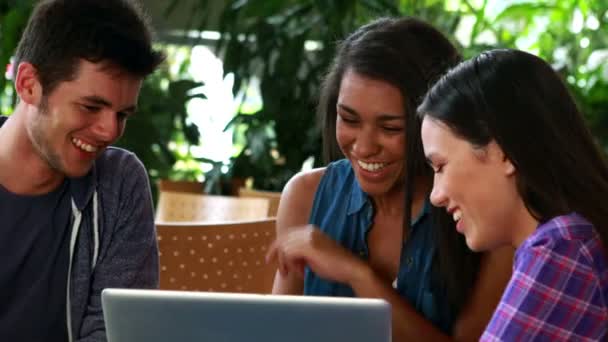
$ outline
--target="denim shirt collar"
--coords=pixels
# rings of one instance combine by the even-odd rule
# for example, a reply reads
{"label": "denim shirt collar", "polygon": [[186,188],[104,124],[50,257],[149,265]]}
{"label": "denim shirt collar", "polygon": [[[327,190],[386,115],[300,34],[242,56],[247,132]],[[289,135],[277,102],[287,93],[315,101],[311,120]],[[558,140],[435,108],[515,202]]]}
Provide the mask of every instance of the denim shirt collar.
{"label": "denim shirt collar", "polygon": [[[363,191],[359,185],[359,184],[355,177],[353,184],[352,191],[349,200],[348,210],[347,214],[352,215],[359,212],[363,210],[366,205],[371,205],[371,201],[368,194]],[[430,214],[431,208],[431,204],[429,198],[425,198],[422,210],[418,216],[413,219],[411,226],[412,228],[416,226],[419,221],[423,219],[426,215]]]}
{"label": "denim shirt collar", "polygon": [[419,221],[423,219],[426,215],[430,214],[432,206],[432,205],[429,198],[427,197],[424,202],[422,210],[418,216],[413,219],[411,226],[412,228],[416,226]]}
{"label": "denim shirt collar", "polygon": [[352,175],[354,179],[353,185],[349,200],[348,210],[347,214],[350,215],[354,214],[362,210],[365,205],[369,203],[369,196],[361,189],[353,171]]}

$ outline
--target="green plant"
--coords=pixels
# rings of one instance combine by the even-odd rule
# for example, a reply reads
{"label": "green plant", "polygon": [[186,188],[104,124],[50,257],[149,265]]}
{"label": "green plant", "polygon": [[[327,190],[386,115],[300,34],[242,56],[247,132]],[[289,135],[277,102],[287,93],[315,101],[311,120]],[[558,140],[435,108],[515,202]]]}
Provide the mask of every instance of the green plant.
{"label": "green plant", "polygon": [[180,67],[181,71],[176,75],[171,75],[170,66],[180,62],[175,60],[174,51],[165,47],[169,59],[156,72],[146,78],[142,85],[138,102],[138,111],[129,121],[125,133],[116,145],[132,151],[142,160],[148,171],[154,194],[156,197],[156,183],[158,179],[166,178],[181,179],[193,179],[201,175],[199,169],[181,171],[174,168],[177,162],[186,163],[194,158],[189,152],[189,146],[198,144],[200,137],[198,129],[194,124],[188,121],[186,106],[189,101],[194,98],[206,98],[203,94],[195,89],[203,85],[186,78],[184,71],[187,65],[187,61]]}
{"label": "green plant", "polygon": [[[332,57],[334,42],[359,25],[380,14],[397,14],[398,10],[394,3],[386,1],[284,1],[263,0],[230,2],[223,10],[219,22],[222,38],[218,41],[217,50],[224,58],[224,70],[235,73],[234,93],[245,90],[252,82],[259,81],[263,107],[253,113],[240,109],[228,126],[234,128],[236,144],[241,145],[243,149],[232,159],[228,174],[237,178],[253,178],[254,186],[261,189],[280,190],[288,179],[301,169],[304,161],[313,156],[316,166],[321,164],[319,133],[316,124],[316,99],[319,85]],[[200,2],[197,10],[204,12],[213,5]],[[204,28],[206,19],[198,28]],[[248,100],[245,94],[242,101]]]}
{"label": "green plant", "polygon": [[27,23],[28,18],[33,8],[33,1],[29,0],[24,0],[20,1],[14,0],[0,0],[0,114],[8,114],[14,105],[16,100],[16,96],[12,89],[12,83],[7,80],[4,76],[4,67],[9,65],[11,58],[20,38],[21,34]]}
{"label": "green plant", "polygon": [[[223,2],[189,1],[192,26],[183,27],[205,30],[214,20],[221,35],[216,47],[219,55],[223,57],[225,73],[235,73],[234,93],[243,92],[242,102],[247,103],[247,89],[250,84],[259,82],[263,106],[253,110],[242,105],[229,125],[233,128],[235,145],[240,148],[226,166],[224,162],[193,158],[188,147],[199,143],[198,128],[187,120],[186,105],[191,98],[203,95],[194,91],[199,84],[189,81],[184,64],[178,74],[170,73],[167,67],[154,74],[144,83],[139,100],[140,110],[130,123],[120,145],[137,153],[149,170],[153,184],[159,178],[193,179],[203,176],[200,167],[175,167],[193,165],[195,161],[212,165],[212,169],[205,173],[207,190],[218,193],[227,193],[231,179],[253,178],[255,188],[280,190],[288,179],[301,168],[304,161],[313,156],[315,166],[321,165],[320,140],[316,122],[315,107],[321,81],[334,54],[336,43],[357,27],[378,16],[410,15],[425,19],[453,37],[466,58],[492,47],[517,47],[532,51],[553,64],[560,70],[588,119],[597,138],[604,146],[608,146],[608,38],[606,29],[608,18],[608,2],[601,0],[558,0],[503,2],[479,0],[240,0]],[[32,0],[0,0],[0,66],[5,66],[12,55],[32,7]],[[11,83],[0,77],[0,113],[9,114],[15,100]],[[167,15],[178,4],[186,0],[173,0],[167,4]],[[202,23],[192,20],[203,17]],[[218,13],[217,6],[224,4]]]}
{"label": "green plant", "polygon": [[[305,0],[298,1],[268,0],[230,1],[221,12],[219,23],[220,38],[215,49],[224,57],[224,70],[235,74],[234,92],[241,92],[258,79],[263,104],[262,108],[254,112],[240,109],[228,126],[235,128],[234,143],[243,147],[233,159],[227,176],[241,178],[253,178],[255,188],[280,191],[288,179],[301,169],[305,159],[314,158],[314,166],[322,165],[320,138],[316,115],[316,103],[321,82],[333,58],[336,43],[359,26],[378,16],[396,16],[402,13],[416,14],[428,20],[440,23],[445,31],[453,30],[459,21],[459,16],[445,11],[441,1],[327,1]],[[210,13],[213,5],[202,3],[192,10]],[[204,18],[198,29],[204,29],[213,18]],[[246,103],[247,97],[243,96],[242,101]]]}
{"label": "green plant", "polygon": [[[404,15],[415,16],[426,20],[453,37],[467,58],[487,49],[498,47],[515,47],[533,51],[558,67],[564,76],[589,120],[593,131],[604,145],[608,145],[608,68],[608,52],[605,52],[603,62],[590,63],[590,57],[608,46],[606,26],[608,2],[601,0],[561,0],[502,2],[483,0],[325,0],[242,0],[226,1],[218,19],[203,15],[216,13],[217,3],[193,2],[190,10],[191,18],[202,17],[202,21],[193,26],[203,31],[216,20],[221,37],[216,46],[218,53],[224,57],[224,71],[235,73],[234,92],[243,91],[252,81],[259,79],[263,108],[252,113],[241,109],[230,124],[235,130],[235,144],[244,146],[233,160],[225,177],[253,177],[255,187],[272,190],[280,190],[286,181],[301,168],[303,161],[312,156],[316,165],[321,165],[319,136],[315,118],[315,105],[320,83],[335,51],[335,42],[374,17],[390,15]],[[572,27],[577,20],[584,22],[580,30],[573,32]],[[169,16],[178,1],[174,0],[168,7]]]}
{"label": "green plant", "polygon": [[[603,146],[608,147],[608,37],[608,2],[599,0],[554,0],[552,1],[523,1],[510,5],[493,14],[488,12],[487,1],[483,1],[481,6],[476,7],[468,5],[469,11],[476,17],[475,26],[471,33],[471,41],[475,42],[482,34],[489,34],[497,46],[508,47],[515,47],[533,52],[554,65],[562,75],[586,117],[596,138]],[[468,48],[469,55],[478,52],[473,48]]]}

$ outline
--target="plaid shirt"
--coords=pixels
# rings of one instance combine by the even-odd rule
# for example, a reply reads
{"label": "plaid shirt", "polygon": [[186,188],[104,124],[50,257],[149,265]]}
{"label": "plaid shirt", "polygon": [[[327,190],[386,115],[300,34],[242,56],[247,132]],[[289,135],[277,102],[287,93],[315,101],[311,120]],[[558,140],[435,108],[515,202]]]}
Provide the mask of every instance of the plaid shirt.
{"label": "plaid shirt", "polygon": [[599,237],[591,224],[578,214],[571,214],[557,217],[541,225],[537,229],[516,251],[512,277],[494,314],[481,339],[483,341],[561,341],[565,340],[580,341],[593,341],[605,339],[608,335],[608,258]]}

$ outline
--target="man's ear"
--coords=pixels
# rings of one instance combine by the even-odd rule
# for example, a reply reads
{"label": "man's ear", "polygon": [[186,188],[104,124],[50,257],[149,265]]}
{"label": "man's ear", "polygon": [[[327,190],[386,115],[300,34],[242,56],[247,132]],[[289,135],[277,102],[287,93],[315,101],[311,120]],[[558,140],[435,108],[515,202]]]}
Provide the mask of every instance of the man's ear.
{"label": "man's ear", "polygon": [[38,77],[37,70],[31,63],[26,62],[22,62],[18,65],[17,74],[15,78],[15,89],[21,100],[26,103],[32,105],[38,105],[42,97],[42,87]]}

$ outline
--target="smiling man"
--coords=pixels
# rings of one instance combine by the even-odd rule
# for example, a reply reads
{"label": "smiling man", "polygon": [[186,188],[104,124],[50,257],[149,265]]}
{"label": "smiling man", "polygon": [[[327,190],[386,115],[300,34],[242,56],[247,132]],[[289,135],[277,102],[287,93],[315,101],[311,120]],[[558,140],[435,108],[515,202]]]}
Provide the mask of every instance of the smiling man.
{"label": "smiling man", "polygon": [[100,297],[101,290],[107,287],[153,288],[158,286],[158,258],[149,183],[144,167],[132,153],[111,146],[123,134],[128,117],[135,113],[141,81],[163,61],[163,55],[152,49],[150,29],[138,5],[128,0],[53,0],[40,2],[35,9],[18,46],[14,68],[15,86],[19,101],[11,117],[0,117],[0,251],[3,263],[0,274],[0,336],[6,341],[106,341]]}

